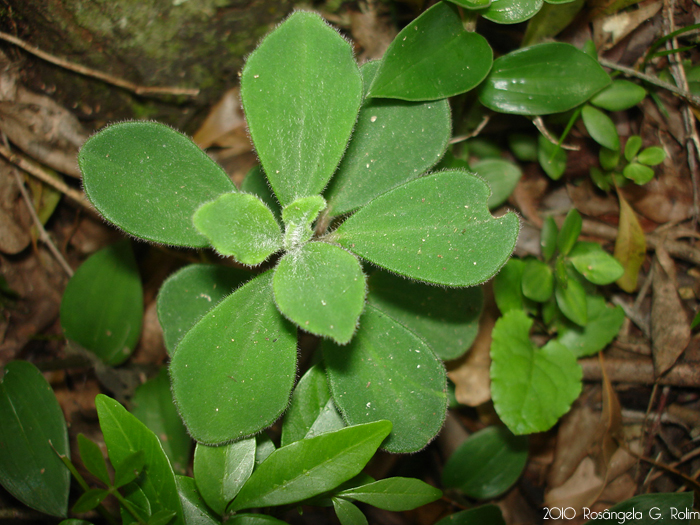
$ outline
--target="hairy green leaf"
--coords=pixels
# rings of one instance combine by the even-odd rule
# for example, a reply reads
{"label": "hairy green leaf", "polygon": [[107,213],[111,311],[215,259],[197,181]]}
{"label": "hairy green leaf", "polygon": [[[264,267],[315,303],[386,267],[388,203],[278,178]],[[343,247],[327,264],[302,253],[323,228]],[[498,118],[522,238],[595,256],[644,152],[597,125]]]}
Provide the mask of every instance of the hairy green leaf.
{"label": "hairy green leaf", "polygon": [[558,329],[559,336],[556,340],[571,350],[577,358],[591,355],[605,348],[617,335],[625,319],[625,312],[620,306],[608,307],[602,297],[587,295],[586,299],[588,322],[583,328],[565,319],[561,319]]}
{"label": "hairy green leaf", "polygon": [[615,79],[610,85],[598,93],[590,99],[591,104],[609,111],[621,111],[629,109],[641,102],[646,97],[646,90],[642,87],[632,82],[622,79]]}
{"label": "hairy green leaf", "polygon": [[384,510],[397,511],[411,510],[439,499],[442,495],[442,491],[418,479],[399,477],[392,477],[338,492],[336,496],[362,502]]}
{"label": "hairy green leaf", "polygon": [[282,217],[285,225],[284,246],[286,250],[290,250],[300,247],[311,239],[314,233],[312,229],[312,224],[316,219],[321,211],[326,208],[326,201],[319,195],[315,195],[298,199],[284,208],[282,212]]}
{"label": "hairy green leaf", "polygon": [[255,195],[270,208],[277,220],[281,222],[281,208],[269,185],[265,174],[259,164],[249,170],[241,184],[241,191]]}

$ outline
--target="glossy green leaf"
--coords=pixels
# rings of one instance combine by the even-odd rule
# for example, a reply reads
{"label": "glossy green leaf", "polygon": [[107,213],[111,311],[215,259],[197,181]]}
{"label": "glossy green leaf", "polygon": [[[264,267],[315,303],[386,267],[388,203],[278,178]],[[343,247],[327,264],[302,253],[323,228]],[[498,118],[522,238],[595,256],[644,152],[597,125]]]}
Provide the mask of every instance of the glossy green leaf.
{"label": "glossy green leaf", "polygon": [[243,270],[235,268],[213,265],[193,264],[184,267],[171,275],[163,284],[158,292],[157,303],[158,318],[163,330],[165,346],[171,355],[182,338],[196,323],[201,318],[233,290],[250,278],[251,274]]}
{"label": "glossy green leaf", "polygon": [[304,438],[309,431],[330,398],[330,391],[328,387],[325,371],[322,366],[317,364],[313,366],[302,376],[294,390],[289,408],[285,414],[282,428],[281,445],[285,446]]}
{"label": "glossy green leaf", "polygon": [[109,494],[109,490],[92,488],[82,494],[73,506],[71,510],[75,513],[85,513],[97,507]]}
{"label": "glossy green leaf", "polygon": [[529,441],[526,436],[515,436],[505,427],[490,426],[472,434],[450,457],[446,463],[442,475],[442,484],[448,488],[458,488],[469,497],[476,499],[491,499],[503,494],[515,483],[522,473],[527,462]]}
{"label": "glossy green leaf", "polygon": [[287,525],[287,523],[271,516],[260,514],[247,514],[236,514],[226,521],[227,525]]}
{"label": "glossy green leaf", "polygon": [[581,232],[582,226],[582,218],[578,211],[573,207],[568,213],[557,236],[557,248],[560,254],[567,256],[574,246]]}
{"label": "glossy green leaf", "polygon": [[546,264],[536,259],[530,259],[525,262],[522,277],[522,291],[524,296],[534,301],[542,303],[550,299],[552,295],[554,282],[553,274],[551,268]]}
{"label": "glossy green leaf", "polygon": [[140,337],[143,313],[143,292],[137,265],[128,240],[124,240],[100,250],[83,263],[68,283],[62,299],[60,309],[61,325],[67,338],[94,353],[109,365],[116,365],[125,361],[133,351]]}
{"label": "glossy green leaf", "polygon": [[175,473],[185,473],[191,456],[192,442],[180,418],[173,400],[167,368],[163,367],[157,376],[149,380],[137,388],[132,399],[132,413],[158,437],[164,451],[168,457]]}
{"label": "glossy green leaf", "polygon": [[547,175],[553,180],[558,180],[565,173],[567,162],[567,155],[566,151],[556,145],[551,143],[545,136],[539,134],[538,141],[538,158],[540,165]]}
{"label": "glossy green leaf", "polygon": [[347,343],[352,337],[364,305],[366,289],[365,278],[359,261],[350,253],[337,246],[320,242],[312,242],[287,253],[280,261],[274,273],[273,285],[275,301],[281,313],[303,329],[314,334],[331,338],[341,344]]}
{"label": "glossy green leaf", "polygon": [[565,346],[555,341],[551,341],[541,348],[536,348],[528,337],[533,322],[524,312],[515,310],[507,313],[496,322],[492,335],[491,358],[491,391],[495,409],[501,419],[513,433],[518,435],[544,431],[552,427],[562,415],[568,411],[572,403],[580,394],[582,372],[573,353]]}
{"label": "glossy green leaf", "polygon": [[96,397],[95,402],[101,428],[112,464],[116,471],[134,452],[143,451],[145,458],[145,469],[139,477],[137,483],[149,502],[152,515],[162,510],[176,513],[175,519],[172,523],[178,525],[185,525],[173,471],[157,437],[134,416],[126,411],[119,403],[101,394]]}
{"label": "glossy green leaf", "polygon": [[276,449],[275,445],[266,432],[264,432],[255,436],[256,438],[256,443],[255,466],[256,467],[264,461]]}
{"label": "glossy green leaf", "polygon": [[508,144],[514,156],[519,160],[523,162],[532,162],[537,161],[537,141],[534,135],[518,133],[508,135]]}
{"label": "glossy green leaf", "polygon": [[268,272],[257,277],[226,298],[200,320],[182,339],[171,361],[170,370],[173,394],[181,415],[192,437],[206,444],[219,444],[254,434],[273,423],[286,408],[295,377],[296,359],[296,330],[281,315],[275,305],[272,292],[272,273]]}
{"label": "glossy green leaf", "polygon": [[635,106],[645,98],[646,94],[646,90],[642,87],[632,82],[622,79],[615,79],[611,84],[590,99],[591,104],[609,111],[621,111],[629,109]]}
{"label": "glossy green leaf", "polygon": [[176,475],[176,480],[186,525],[219,525],[222,521],[213,515],[198,491],[196,485],[195,480],[189,477],[180,475]]}
{"label": "glossy green leaf", "polygon": [[[329,210],[332,215],[341,215],[362,206],[381,193],[419,176],[437,162],[444,152],[451,133],[450,109],[447,100],[414,103],[405,101],[369,99],[365,101],[360,111],[350,143],[338,169],[325,193],[329,203]],[[371,62],[364,65],[361,70],[366,84],[374,78],[379,62]]]}
{"label": "glossy green leaf", "polygon": [[164,125],[153,122],[133,121],[113,125],[92,136],[81,148],[78,160],[83,176],[83,184],[86,195],[104,217],[130,234],[155,242],[179,246],[206,247],[209,243],[192,225],[192,215],[199,206],[223,193],[235,191],[235,187],[226,173],[187,137]]}
{"label": "glossy green leaf", "polygon": [[595,185],[597,187],[606,193],[612,189],[612,174],[609,172],[604,172],[594,166],[592,166],[589,171],[590,176],[592,181]]}
{"label": "glossy green leaf", "polygon": [[341,415],[336,408],[333,400],[329,399],[323,408],[307,433],[304,437],[306,439],[329,432],[335,431],[343,428],[346,426]]}
{"label": "glossy green leaf", "polygon": [[519,230],[519,220],[512,211],[496,219],[491,216],[486,205],[490,190],[484,181],[466,172],[456,170],[442,172],[417,179],[386,193],[372,201],[344,222],[329,238],[373,263],[399,274],[420,280],[452,286],[473,286],[491,278],[507,260],[513,251]]}
{"label": "glossy green leaf", "polygon": [[614,257],[609,254],[597,243],[578,241],[569,254],[569,259],[578,272],[582,274],[587,280],[595,284],[604,285],[614,282],[624,274],[624,268]]}
{"label": "glossy green leaf", "polygon": [[523,310],[522,277],[525,265],[524,261],[514,258],[509,260],[506,264],[494,279],[493,285],[495,301],[501,313],[504,314],[511,310]]}
{"label": "glossy green leaf", "polygon": [[571,350],[577,358],[588,356],[604,349],[617,335],[625,319],[624,310],[619,306],[610,307],[606,305],[605,301],[602,297],[588,295],[586,298],[588,322],[583,328],[563,318],[558,328],[559,336],[556,340]]}
{"label": "glossy green leaf", "polygon": [[522,175],[522,171],[515,163],[502,159],[486,159],[476,163],[472,167],[473,171],[489,183],[492,192],[488,200],[488,207],[492,209],[496,208],[504,203],[513,192]]}
{"label": "glossy green leaf", "polygon": [[368,280],[369,287],[368,302],[405,326],[427,342],[438,356],[444,360],[456,359],[469,349],[478,332],[479,318],[483,308],[483,292],[481,287],[450,289],[437,287],[411,281],[387,272],[375,271]]}
{"label": "glossy green leaf", "polygon": [[620,140],[614,122],[603,112],[586,103],[583,108],[581,113],[584,124],[588,132],[597,143],[606,148],[613,150],[620,150]]}
{"label": "glossy green leaf", "polygon": [[623,175],[627,178],[634,181],[636,184],[643,185],[652,180],[654,176],[654,170],[647,166],[636,162],[632,162],[623,168]]}
{"label": "glossy green leaf", "polygon": [[360,509],[358,508],[352,503],[344,499],[333,497],[332,502],[337,517],[341,524],[342,525],[367,525],[368,523],[367,519]]}
{"label": "glossy green leaf", "polygon": [[641,151],[637,157],[637,161],[642,164],[649,166],[655,166],[662,163],[666,158],[666,153],[664,149],[660,147],[656,146],[652,146]]}
{"label": "glossy green leaf", "polygon": [[176,515],[174,512],[164,509],[157,512],[151,516],[148,520],[147,525],[166,525],[170,524],[173,519]]}
{"label": "glossy green leaf", "polygon": [[375,507],[391,511],[402,511],[411,510],[432,502],[442,497],[442,491],[418,479],[399,477],[392,477],[356,487],[337,493],[336,496],[366,503]]}
{"label": "glossy green leaf", "polygon": [[251,137],[268,179],[280,203],[284,206],[299,198],[320,194],[335,170],[344,152],[355,122],[362,98],[362,81],[350,44],[316,14],[297,10],[261,42],[259,46],[248,58],[241,77],[241,95]]}
{"label": "glossy green leaf", "polygon": [[226,193],[214,200],[201,205],[193,215],[193,222],[198,231],[208,238],[216,252],[225,256],[232,256],[240,263],[253,266],[261,263],[282,247],[282,234],[271,210],[256,196],[243,193]]}
{"label": "glossy green leaf", "polygon": [[620,159],[620,150],[613,150],[603,147],[599,153],[599,161],[603,169],[608,170],[612,170],[616,169],[619,163]]}
{"label": "glossy green leaf", "polygon": [[574,20],[585,4],[584,0],[545,0],[541,9],[529,20],[526,31],[521,43],[521,47],[525,47],[547,41],[554,37],[564,30]]}
{"label": "glossy green leaf", "polygon": [[281,221],[281,208],[269,185],[265,174],[259,164],[252,168],[246,175],[240,186],[241,191],[255,195],[268,206],[278,221]]}
{"label": "glossy green leaf", "polygon": [[625,145],[624,154],[625,158],[628,162],[632,162],[637,155],[642,146],[642,140],[640,136],[636,135],[631,135],[628,139]]}
{"label": "glossy green leaf", "polygon": [[[651,525],[671,522],[678,524],[688,525],[694,522],[693,515],[693,491],[679,493],[660,493],[639,495],[617,504],[610,508],[610,519],[603,515],[596,518],[594,522],[597,525],[619,525],[620,518],[617,516],[633,516],[635,525]],[[587,523],[593,523],[592,519]]]}
{"label": "glossy green leaf", "polygon": [[500,508],[496,505],[484,505],[479,507],[455,513],[440,520],[434,525],[505,525],[505,521],[503,518]]}
{"label": "glossy green leaf", "polygon": [[145,465],[145,458],[143,450],[137,450],[124,458],[119,465],[115,467],[114,486],[119,488],[135,480],[139,476]]}
{"label": "glossy green leaf", "polygon": [[580,326],[585,326],[588,320],[587,313],[586,298],[586,294],[584,289],[580,283],[574,279],[568,279],[566,286],[557,285],[555,288],[555,296],[557,305],[563,314],[570,320]]}
{"label": "glossy green leaf", "polygon": [[252,473],[254,468],[256,451],[256,439],[252,437],[247,439],[221,446],[214,447],[201,444],[196,445],[194,460],[194,476],[198,491],[210,508],[219,515],[223,515],[227,505],[239,492]]}
{"label": "glossy green leaf", "polygon": [[557,239],[559,230],[553,217],[548,215],[544,220],[540,236],[540,243],[542,255],[546,263],[549,262],[552,258],[557,248]]}
{"label": "glossy green leaf", "polygon": [[442,99],[469,91],[478,85],[487,75],[493,62],[493,53],[486,39],[477,33],[465,31],[456,7],[448,3],[439,2],[409,24],[398,34],[385,53],[380,67],[369,90],[368,97],[377,98],[394,98],[413,101]]}
{"label": "glossy green leaf", "polygon": [[61,409],[50,386],[36,367],[27,361],[11,361],[2,369],[0,377],[0,431],[0,484],[12,495],[26,505],[43,513],[58,517],[66,517],[70,482],[70,473],[56,453],[70,457],[66,423]]}
{"label": "glossy green leaf", "polygon": [[489,7],[479,12],[483,17],[493,22],[500,24],[514,24],[523,22],[533,17],[539,12],[543,5],[543,0],[493,0]]}
{"label": "glossy green leaf", "polygon": [[283,505],[304,500],[332,489],[359,473],[391,430],[391,425],[387,420],[375,422],[346,428],[309,439],[301,440],[276,450],[254,472],[237,497],[228,508],[227,512],[250,508]]}
{"label": "glossy green leaf", "polygon": [[[142,521],[146,521],[152,514],[150,502],[144,491],[136,483],[132,482],[121,489],[120,491],[129,503],[135,513],[139,516]],[[126,510],[124,506],[120,506],[120,512],[123,525],[128,525],[138,522],[130,512]]]}
{"label": "glossy green leaf", "polygon": [[[480,90],[479,99],[486,107],[499,112],[529,115],[540,115],[563,112],[578,106],[610,83],[610,78],[597,61],[570,44],[560,43],[543,43],[509,53],[495,60],[492,70]],[[494,2],[489,9],[493,9],[500,2]]]}
{"label": "glossy green leaf", "polygon": [[327,341],[323,342],[322,348],[333,399],[347,423],[351,425],[386,419],[393,423],[393,432],[382,448],[395,453],[415,452],[422,449],[433,439],[442,426],[445,417],[447,401],[445,368],[425,342],[386,314],[369,304],[361,318],[360,329],[347,347],[340,347]]}
{"label": "glossy green leaf", "polygon": [[106,462],[99,446],[94,442],[81,433],[77,437],[79,449],[80,457],[86,469],[106,485],[110,485],[111,481]]}
{"label": "glossy green leaf", "polygon": [[282,217],[285,225],[284,246],[286,250],[290,250],[300,247],[311,239],[314,233],[312,228],[312,224],[316,219],[321,211],[326,208],[326,201],[319,195],[315,195],[298,199],[284,208],[282,212]]}

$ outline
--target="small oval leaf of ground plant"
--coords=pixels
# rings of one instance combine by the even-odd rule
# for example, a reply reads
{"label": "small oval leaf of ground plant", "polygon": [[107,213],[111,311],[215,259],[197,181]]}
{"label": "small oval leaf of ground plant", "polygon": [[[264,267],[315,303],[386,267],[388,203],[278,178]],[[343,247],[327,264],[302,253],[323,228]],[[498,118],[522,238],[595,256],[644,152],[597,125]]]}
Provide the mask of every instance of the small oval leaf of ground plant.
{"label": "small oval leaf of ground plant", "polygon": [[631,135],[627,140],[624,150],[625,159],[629,162],[632,162],[640,150],[643,144],[642,139],[639,135]]}
{"label": "small oval leaf of ground plant", "polygon": [[333,399],[347,423],[352,425],[385,419],[393,423],[393,432],[382,448],[394,453],[406,453],[421,450],[433,439],[442,426],[447,409],[446,376],[444,366],[425,342],[386,314],[369,304],[360,320],[360,329],[347,347],[341,347],[324,340],[322,348]]}
{"label": "small oval leaf of ground plant", "polygon": [[298,382],[293,392],[289,408],[285,414],[282,427],[281,445],[285,446],[304,438],[309,431],[330,398],[330,392],[327,382],[325,371],[321,365],[316,364],[307,371]]}
{"label": "small oval leaf of ground plant", "polygon": [[97,252],[84,262],[69,281],[63,296],[60,309],[61,324],[66,337],[95,354],[107,364],[114,366],[124,362],[132,352],[140,337],[143,314],[143,292],[137,265],[128,240],[123,240]]}
{"label": "small oval leaf of ground plant", "polygon": [[198,491],[194,479],[186,476],[176,475],[176,481],[185,519],[185,523],[189,525],[220,525],[221,520],[213,515]]}
{"label": "small oval leaf of ground plant", "polygon": [[620,150],[620,140],[614,122],[603,112],[587,104],[583,106],[581,114],[585,127],[592,138],[600,145],[611,150]]}
{"label": "small oval leaf of ground plant", "polygon": [[209,506],[213,510],[219,515],[223,515],[227,505],[238,493],[253,471],[256,452],[256,439],[252,437],[247,439],[225,445],[213,447],[201,444],[197,444],[194,457],[194,475],[199,493]]}
{"label": "small oval leaf of ground plant", "polygon": [[476,499],[489,499],[497,497],[507,491],[519,478],[527,462],[529,441],[527,436],[515,436],[504,426],[491,426],[477,432],[470,436],[450,457],[445,465],[442,476],[442,483],[447,488],[458,488],[468,497]]}
{"label": "small oval leaf of ground plant", "polygon": [[180,339],[210,310],[235,289],[251,277],[249,272],[236,268],[207,264],[193,264],[184,267],[171,275],[163,284],[158,292],[157,303],[158,319],[163,330],[164,342],[167,350],[172,355]]}
{"label": "small oval leaf of ground plant", "polygon": [[241,77],[241,95],[250,134],[265,172],[280,203],[285,206],[298,198],[320,194],[335,170],[344,152],[355,122],[362,98],[362,80],[350,44],[314,13],[297,11],[267,36],[248,58]]}
{"label": "small oval leaf of ground plant", "polygon": [[226,521],[227,525],[288,525],[287,523],[271,516],[263,514],[245,514],[236,514]]}
{"label": "small oval leaf of ground plant", "polygon": [[0,483],[10,494],[29,507],[52,516],[65,517],[68,510],[68,499],[70,484],[70,473],[57,454],[70,456],[66,423],[62,411],[50,386],[36,367],[27,361],[10,361],[0,372],[0,451]]}
{"label": "small oval leaf of ground plant", "polygon": [[538,160],[542,168],[545,172],[552,180],[559,180],[566,170],[567,160],[567,154],[565,150],[549,141],[547,138],[540,134],[538,138]]}
{"label": "small oval leaf of ground plant", "polygon": [[184,474],[188,465],[192,448],[192,441],[177,411],[172,395],[167,368],[163,367],[156,376],[147,381],[136,389],[132,398],[132,408],[131,412],[159,438],[162,448],[168,457],[175,472]]}
{"label": "small oval leaf of ground plant", "polygon": [[109,490],[92,488],[83,493],[72,507],[72,512],[77,513],[85,513],[97,507],[109,494]]}
{"label": "small oval leaf of ground plant", "polygon": [[469,348],[476,337],[484,300],[481,287],[446,289],[408,280],[390,273],[379,270],[371,275],[368,281],[369,289],[368,302],[405,326],[425,340],[442,360],[449,360],[458,358]]}
{"label": "small oval leaf of ground plant", "polygon": [[495,277],[493,283],[494,299],[501,313],[504,314],[511,310],[520,310],[524,308],[524,299],[522,291],[522,278],[525,266],[525,262],[521,259],[511,258],[504,266],[500,272]]}
{"label": "small oval leaf of ground plant", "polygon": [[360,509],[352,503],[341,498],[333,497],[332,502],[336,515],[341,524],[342,525],[367,525],[368,523],[367,519]]}
{"label": "small oval leaf of ground plant", "polygon": [[546,263],[549,262],[552,258],[557,248],[558,227],[552,216],[549,216],[544,220],[540,236],[540,243],[542,255]]}
{"label": "small oval leaf of ground plant", "polygon": [[336,407],[333,400],[329,399],[323,408],[305,436],[306,439],[329,432],[344,428],[346,425]]}
{"label": "small oval leaf of ground plant", "polygon": [[273,423],[286,408],[296,373],[296,329],[281,316],[274,303],[272,289],[272,273],[268,272],[255,278],[232,294],[204,316],[182,339],[171,361],[170,370],[173,393],[181,415],[192,437],[206,444],[219,444],[255,434]]}
{"label": "small oval leaf of ground plant", "polygon": [[609,254],[597,243],[578,241],[569,254],[569,259],[578,272],[582,274],[587,280],[595,284],[604,285],[614,282],[624,275],[624,268],[614,257]]}
{"label": "small oval leaf of ground plant", "polygon": [[638,185],[644,185],[653,179],[655,173],[653,169],[645,165],[635,162],[633,162],[624,167],[623,174],[626,178],[632,180]]}
{"label": "small oval leaf of ground plant", "polygon": [[637,158],[638,162],[645,165],[650,166],[655,166],[663,162],[666,158],[666,153],[664,149],[660,147],[656,146],[652,146],[647,148],[640,152]]}
{"label": "small oval leaf of ground plant", "polygon": [[227,510],[231,512],[248,508],[283,505],[302,501],[332,489],[358,474],[375,453],[377,449],[391,431],[391,423],[387,421],[378,421],[349,427],[333,432],[295,442],[272,453],[254,472]]}
{"label": "small oval leaf of ground plant", "polygon": [[618,231],[614,251],[614,257],[624,266],[625,272],[616,283],[624,292],[631,293],[636,289],[639,271],[646,257],[646,238],[634,211],[619,191],[618,193],[620,208]]}
{"label": "small oval leaf of ground plant", "polygon": [[512,211],[498,218],[492,217],[486,205],[490,192],[488,185],[481,179],[464,171],[454,170],[426,176],[403,185],[376,198],[344,222],[329,238],[366,259],[393,272],[416,279],[451,286],[473,286],[491,278],[512,254],[519,231],[519,219]]}
{"label": "small oval leaf of ground plant", "polygon": [[235,191],[235,187],[225,172],[187,137],[165,125],[152,122],[133,121],[113,125],[92,136],[82,147],[78,159],[86,195],[105,218],[132,235],[155,242],[180,246],[206,247],[210,242],[193,227],[191,216],[199,206],[223,193]]}
{"label": "small oval leaf of ground plant", "polygon": [[414,509],[442,498],[442,491],[418,479],[399,477],[392,477],[338,492],[336,496],[362,502],[384,510],[395,511],[405,511]]}
{"label": "small oval leaf of ground plant", "polygon": [[588,356],[604,349],[617,335],[625,319],[625,312],[620,306],[608,307],[603,297],[586,295],[588,320],[584,327],[579,326],[565,319],[561,319],[558,328],[559,336],[557,340],[571,350],[577,358]]}
{"label": "small oval leaf of ground plant", "polygon": [[585,326],[587,323],[587,309],[585,288],[575,279],[569,278],[565,286],[561,284],[555,285],[555,297],[557,305],[566,318],[580,326]]}
{"label": "small oval leaf of ground plant", "polygon": [[176,512],[173,525],[185,525],[174,474],[168,459],[163,450],[157,437],[142,423],[115,400],[101,394],[96,397],[95,402],[101,428],[112,464],[117,471],[128,457],[139,451],[143,451],[145,458],[145,468],[136,482],[149,502],[152,515],[161,511]]}
{"label": "small oval leaf of ground plant", "polygon": [[582,218],[578,211],[573,207],[568,213],[557,236],[557,248],[560,253],[565,256],[568,255],[576,242],[581,232],[582,226]]}
{"label": "small oval leaf of ground plant", "polygon": [[198,231],[209,239],[214,249],[221,255],[232,256],[240,263],[253,266],[261,263],[282,247],[282,234],[279,226],[270,209],[257,196],[241,193],[227,193],[199,207],[193,215],[193,222]]}
{"label": "small oval leaf of ground plant", "polygon": [[487,107],[498,112],[528,115],[541,115],[564,112],[581,104],[610,83],[610,77],[594,59],[570,44],[562,43],[543,43],[509,53],[495,60],[491,72],[479,92],[479,100]]}
{"label": "small oval leaf of ground plant", "polygon": [[434,525],[505,525],[506,523],[502,515],[500,508],[496,505],[486,505],[458,512],[444,518]]}
{"label": "small oval leaf of ground plant", "polygon": [[486,39],[478,33],[465,31],[456,7],[446,2],[438,2],[402,30],[393,41],[385,53],[380,67],[369,90],[368,98],[394,98],[413,101],[442,99],[466,92],[477,86],[487,75],[493,62],[493,53]]}
{"label": "small oval leaf of ground plant", "polygon": [[598,93],[590,99],[590,103],[608,111],[623,111],[632,108],[643,100],[646,95],[646,90],[642,87],[632,82],[622,79],[615,79],[610,85]]}
{"label": "small oval leaf of ground plant", "polygon": [[651,525],[663,522],[671,522],[689,525],[695,521],[690,517],[693,510],[693,492],[684,492],[682,493],[666,493],[644,494],[633,497],[618,504],[609,509],[610,518],[606,519],[604,514],[588,522],[598,525],[619,525],[619,516],[629,516],[630,511],[636,525]]}
{"label": "small oval leaf of ground plant", "polygon": [[553,291],[554,278],[550,266],[536,259],[528,259],[525,263],[522,276],[522,293],[527,298],[540,303],[548,301],[552,295]]}
{"label": "small oval leaf of ground plant", "polygon": [[536,348],[528,337],[533,322],[524,312],[515,310],[507,313],[496,322],[492,335],[491,356],[491,391],[495,409],[501,419],[513,433],[518,435],[544,431],[552,427],[562,415],[566,413],[580,393],[582,372],[573,353],[565,346],[555,341],[551,341],[541,348]]}
{"label": "small oval leaf of ground plant", "polygon": [[111,485],[111,480],[107,468],[106,462],[99,446],[94,442],[81,433],[77,437],[78,444],[81,461],[87,470],[106,485]]}
{"label": "small oval leaf of ground plant", "polygon": [[475,163],[472,167],[473,171],[489,183],[492,193],[488,200],[488,207],[492,209],[496,208],[504,203],[513,192],[518,182],[522,176],[522,172],[518,165],[512,162],[502,159],[486,159]]}
{"label": "small oval leaf of ground plant", "polygon": [[[376,196],[400,184],[417,177],[440,160],[444,152],[451,133],[450,109],[447,100],[414,103],[404,101],[367,99],[361,108],[350,143],[338,169],[325,193],[329,203],[329,214],[340,215],[364,205]],[[362,66],[361,71],[366,82],[374,77],[380,62],[371,62]]]}
{"label": "small oval leaf of ground plant", "polygon": [[533,17],[539,12],[543,5],[543,0],[493,0],[489,7],[479,12],[480,15],[493,22],[500,24],[514,24],[523,22]]}
{"label": "small oval leaf of ground plant", "polygon": [[350,253],[337,246],[320,242],[312,242],[289,252],[281,259],[274,273],[273,287],[275,300],[280,312],[306,331],[325,337],[329,337],[341,344],[347,343],[352,337],[364,305],[366,289],[365,278],[359,261]]}

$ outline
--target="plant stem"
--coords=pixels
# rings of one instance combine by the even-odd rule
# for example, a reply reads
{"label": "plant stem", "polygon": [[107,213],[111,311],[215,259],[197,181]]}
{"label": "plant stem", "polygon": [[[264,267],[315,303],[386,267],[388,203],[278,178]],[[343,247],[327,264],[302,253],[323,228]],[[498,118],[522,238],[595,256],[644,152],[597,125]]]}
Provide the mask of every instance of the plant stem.
{"label": "plant stem", "polygon": [[146,525],[146,523],[133,507],[130,502],[121,495],[116,487],[109,487],[109,491],[130,514],[136,519],[138,523],[142,525]]}

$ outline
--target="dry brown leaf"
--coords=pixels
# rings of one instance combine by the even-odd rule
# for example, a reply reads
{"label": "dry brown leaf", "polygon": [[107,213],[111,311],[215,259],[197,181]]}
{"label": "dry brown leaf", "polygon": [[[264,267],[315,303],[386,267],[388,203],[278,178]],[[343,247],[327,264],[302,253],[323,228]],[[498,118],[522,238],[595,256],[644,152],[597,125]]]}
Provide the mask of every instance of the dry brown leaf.
{"label": "dry brown leaf", "polygon": [[620,212],[618,230],[618,234],[615,245],[614,256],[625,268],[625,273],[617,282],[618,286],[628,293],[632,292],[636,289],[639,270],[646,255],[646,239],[644,233],[634,212],[623,196],[618,192],[620,207]]}
{"label": "dry brown leaf", "polygon": [[681,355],[690,342],[690,324],[677,291],[675,280],[675,264],[666,251],[662,246],[657,246],[653,269],[651,317],[651,330],[652,350],[654,361],[654,369],[657,377],[669,370]]}
{"label": "dry brown leaf", "polygon": [[582,214],[591,217],[599,217],[605,215],[617,215],[619,210],[619,205],[612,193],[606,194],[601,194],[595,190],[590,178],[586,178],[579,184],[567,184],[566,188],[574,207]]}
{"label": "dry brown leaf", "polygon": [[381,58],[398,33],[389,13],[380,13],[382,4],[376,0],[359,3],[360,11],[350,10],[351,31],[354,39],[363,49],[358,58],[359,63]]}
{"label": "dry brown leaf", "polygon": [[663,5],[663,1],[658,1],[653,3],[641,6],[638,10],[629,10],[621,11],[605,17],[595,19],[593,25],[594,41],[599,52],[605,51],[613,47],[640,26],[644,22],[652,17],[660,10]]}
{"label": "dry brown leaf", "polygon": [[599,473],[607,480],[608,476],[608,466],[613,456],[619,447],[619,444],[623,438],[622,416],[620,403],[616,392],[608,378],[605,367],[603,354],[599,353],[599,360],[601,364],[602,376],[603,404],[599,429],[600,433],[597,440],[597,454],[595,458]]}
{"label": "dry brown leaf", "polygon": [[0,252],[13,255],[19,253],[25,249],[31,241],[30,230],[31,219],[26,208],[26,204],[19,196],[19,190],[11,171],[12,167],[0,159]]}
{"label": "dry brown leaf", "polygon": [[235,87],[227,91],[210,111],[207,117],[192,138],[198,146],[204,149],[214,146],[234,149],[233,154],[240,154],[252,150],[252,146],[246,132],[246,126],[244,117],[241,107],[239,87]]}
{"label": "dry brown leaf", "polygon": [[600,420],[600,415],[582,402],[577,401],[571,411],[562,418],[557,436],[557,442],[554,459],[547,478],[547,485],[550,490],[556,488],[564,484],[571,477],[582,460],[588,454],[597,431]]}
{"label": "dry brown leaf", "polygon": [[582,507],[590,507],[597,498],[603,488],[604,484],[603,479],[596,474],[595,462],[589,457],[585,457],[579,464],[572,476],[563,484],[545,493],[544,504],[549,507],[572,507],[577,509],[577,515]]}

